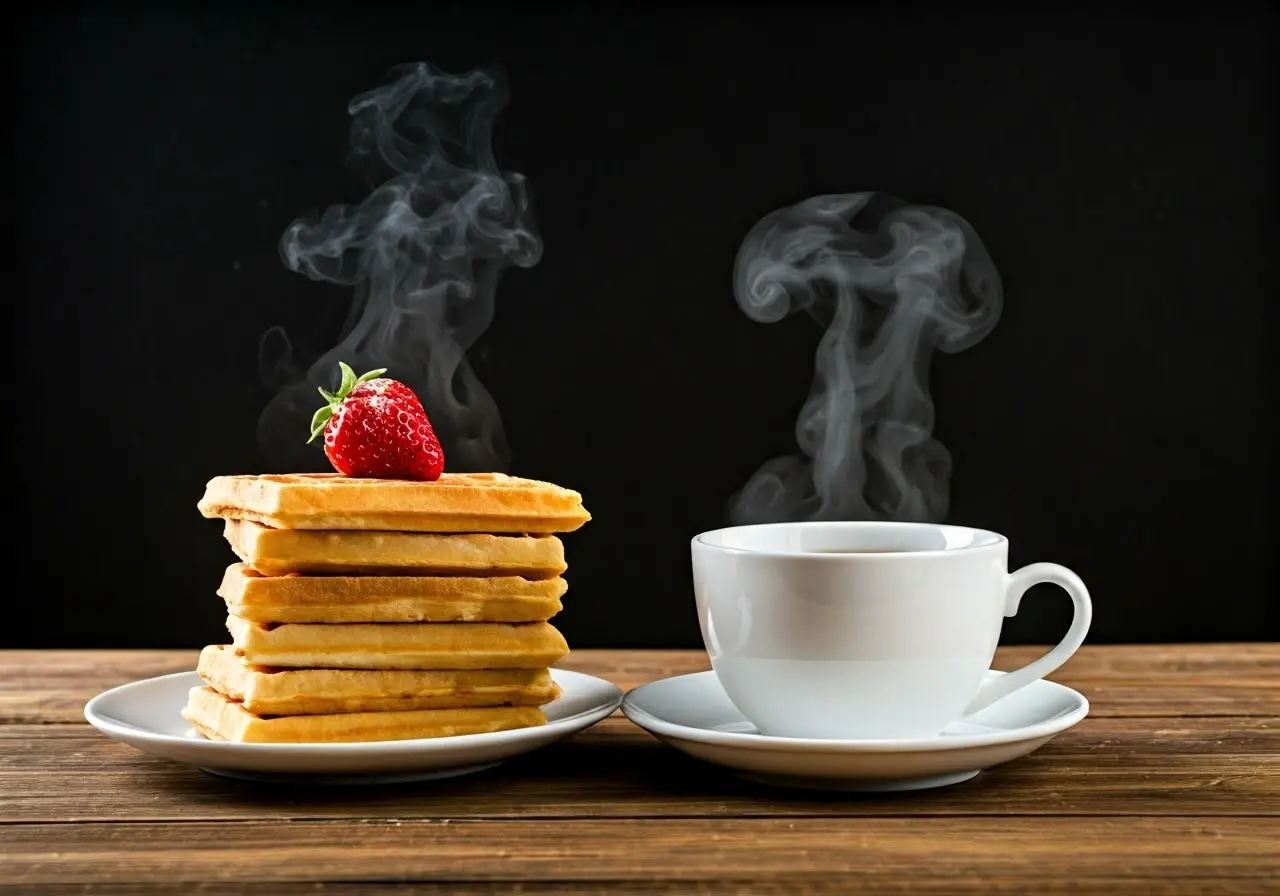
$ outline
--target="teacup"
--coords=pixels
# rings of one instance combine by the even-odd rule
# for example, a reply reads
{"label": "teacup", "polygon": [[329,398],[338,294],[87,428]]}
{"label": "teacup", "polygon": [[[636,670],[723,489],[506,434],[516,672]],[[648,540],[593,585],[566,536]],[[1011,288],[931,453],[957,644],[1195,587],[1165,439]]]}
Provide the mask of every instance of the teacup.
{"label": "teacup", "polygon": [[[700,626],[715,674],[733,704],[763,735],[833,739],[901,739],[934,737],[951,724],[1057,669],[1080,647],[1091,624],[1091,601],[1085,585],[1072,571],[1052,563],[1034,563],[1011,573],[1007,569],[1008,540],[995,532],[952,525],[868,522],[809,522],[740,526],[702,533],[692,540],[693,579]],[[1045,582],[1061,585],[1074,603],[1074,618],[1062,642],[1034,662],[984,683],[998,642],[1003,618],[1017,613],[1022,595],[1033,585]]]}

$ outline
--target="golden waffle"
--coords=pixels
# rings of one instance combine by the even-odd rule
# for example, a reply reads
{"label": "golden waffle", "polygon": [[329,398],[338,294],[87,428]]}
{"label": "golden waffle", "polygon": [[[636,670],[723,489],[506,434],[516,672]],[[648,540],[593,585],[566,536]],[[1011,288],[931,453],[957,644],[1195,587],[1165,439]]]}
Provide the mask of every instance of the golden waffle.
{"label": "golden waffle", "polygon": [[547,669],[497,669],[448,671],[289,669],[252,665],[231,646],[216,645],[203,648],[197,671],[206,684],[256,715],[293,715],[508,706],[540,706],[558,698],[560,691]]}
{"label": "golden waffle", "polygon": [[553,484],[494,473],[445,473],[435,482],[350,478],[334,473],[218,476],[210,481],[198,507],[205,517],[252,520],[283,529],[368,530],[550,534],[575,530],[590,520],[579,493]]}
{"label": "golden waffle", "polygon": [[227,519],[223,533],[237,555],[255,570],[267,576],[291,573],[342,573],[346,574],[415,573],[421,575],[512,576],[539,579],[557,577],[566,570],[562,543],[554,536],[500,536],[485,534],[431,534],[415,532],[333,531],[274,529],[252,521]]}
{"label": "golden waffle", "polygon": [[466,669],[532,669],[548,667],[569,653],[561,632],[546,622],[523,624],[477,623],[262,625],[229,615],[226,623],[236,648],[254,665],[302,668],[461,670]]}
{"label": "golden waffle", "polygon": [[200,687],[190,690],[187,706],[182,710],[182,717],[205,737],[217,740],[264,743],[309,743],[365,742],[440,737],[491,732],[542,725],[547,719],[538,707],[492,707],[265,717],[255,714],[208,687]]}
{"label": "golden waffle", "polygon": [[563,578],[532,580],[516,577],[317,576],[263,576],[241,562],[228,567],[217,593],[225,599],[229,613],[259,623],[454,622],[544,622],[560,612],[567,585]]}

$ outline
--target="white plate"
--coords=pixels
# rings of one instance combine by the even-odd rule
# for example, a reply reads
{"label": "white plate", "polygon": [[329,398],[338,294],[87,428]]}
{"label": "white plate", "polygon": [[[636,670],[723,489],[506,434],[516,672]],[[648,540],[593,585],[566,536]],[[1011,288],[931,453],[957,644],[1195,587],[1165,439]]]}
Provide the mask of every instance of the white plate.
{"label": "white plate", "polygon": [[252,744],[207,740],[193,730],[180,715],[190,689],[204,684],[195,672],[179,673],[133,682],[102,693],[85,705],[87,722],[111,738],[122,741],[140,750],[219,775],[257,780],[317,783],[389,783],[457,776],[488,768],[506,759],[538,749],[591,726],[619,708],[622,690],[601,678],[553,668],[552,676],[562,689],[562,696],[543,708],[549,722],[542,726],[490,733],[437,738],[337,744]]}
{"label": "white plate", "polygon": [[[694,757],[727,767],[746,778],[766,784],[814,789],[882,791],[915,790],[967,781],[988,768],[1028,754],[1088,715],[1088,701],[1073,689],[1048,681],[1034,682],[932,738],[904,740],[833,740],[761,736],[732,704],[712,671],[665,679],[633,689],[624,699],[621,710],[635,723],[668,744]],[[988,678],[1005,674],[989,670]]]}

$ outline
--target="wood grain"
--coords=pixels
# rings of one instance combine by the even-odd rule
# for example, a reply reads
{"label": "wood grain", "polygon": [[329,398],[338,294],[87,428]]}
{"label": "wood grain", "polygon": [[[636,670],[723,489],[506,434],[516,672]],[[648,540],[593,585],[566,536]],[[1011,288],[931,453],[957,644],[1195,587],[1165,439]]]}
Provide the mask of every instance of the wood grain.
{"label": "wood grain", "polygon": [[484,880],[631,881],[635,880],[776,882],[848,875],[849,883],[868,889],[907,888],[915,892],[989,892],[1037,881],[1037,892],[1089,889],[1151,893],[1159,885],[1251,882],[1258,887],[1280,874],[1280,821],[1255,819],[1058,819],[1052,826],[1033,819],[733,819],[709,826],[702,820],[652,819],[640,837],[631,821],[478,821],[296,822],[284,825],[267,822],[76,825],[75,849],[68,850],[66,825],[21,825],[2,829],[7,872],[29,884],[126,883],[137,880],[161,880],[176,884],[235,879],[267,883],[298,881],[449,881]]}
{"label": "wood grain", "polygon": [[[1280,644],[1236,644],[1228,645],[1157,645],[1085,647],[1051,678],[1081,691],[1090,701],[1093,716],[1144,717],[1280,716]],[[85,702],[101,691],[136,679],[194,669],[198,651],[0,651],[0,724],[80,723]],[[706,655],[699,651],[623,651],[575,650],[560,666],[604,677],[626,689],[663,677],[708,669]],[[1044,647],[1010,647],[997,652],[995,668],[1017,668],[1044,652]]]}
{"label": "wood grain", "polygon": [[[929,892],[918,886],[876,883],[874,887],[860,888],[852,875],[834,876],[807,874],[796,880],[789,878],[745,881],[741,879],[711,880],[513,881],[493,880],[396,883],[384,882],[277,882],[255,885],[239,882],[206,882],[183,889],[204,896],[244,896],[247,892],[279,896],[424,896],[593,896],[785,896],[841,896],[861,892],[888,893]],[[21,896],[66,896],[77,893],[129,896],[172,895],[175,891],[173,884],[70,884],[22,886]],[[1216,894],[1253,894],[1259,892],[1256,883],[1217,881],[1211,892]],[[1202,881],[1184,885],[1160,886],[1147,892],[1158,894],[1202,894],[1207,892]],[[1030,892],[1109,893],[1106,888],[1079,887],[1037,890],[1015,888],[1004,892]]]}
{"label": "wood grain", "polygon": [[[1087,719],[1039,751],[959,786],[911,794],[878,797],[793,794],[754,785],[665,747],[623,719],[592,729],[579,737],[476,776],[395,787],[331,788],[270,787],[220,778],[141,753],[80,727],[0,726],[0,823],[72,821],[158,821],[371,818],[576,818],[631,817],[1022,815],[1280,816],[1280,720],[1193,719],[1157,728],[1142,720]],[[76,768],[75,788],[68,788],[59,772]]]}
{"label": "wood grain", "polygon": [[[428,896],[630,896],[845,896],[852,893],[879,893],[930,892],[918,884],[879,881],[861,888],[856,877],[806,874],[802,877],[746,881],[739,878],[719,880],[629,880],[625,881],[501,880],[396,883],[384,882],[276,882],[254,885],[243,882],[220,882],[193,884],[180,890],[207,896],[244,896],[247,892],[269,896]],[[77,893],[129,896],[173,895],[176,888],[171,884],[70,884],[22,886],[21,896],[66,896]],[[1144,891],[1162,896],[1181,894],[1258,894],[1258,883],[1217,880],[1210,891],[1202,880],[1183,884],[1174,882]],[[1013,893],[1084,893],[1111,894],[1106,885],[1027,889],[1024,885],[1002,890]],[[932,892],[948,893],[952,890],[933,888]]]}
{"label": "wood grain", "polygon": [[[184,889],[204,896],[243,896],[247,893],[263,893],[272,896],[421,896],[574,896],[752,896],[841,896],[858,890],[848,877],[806,875],[802,881],[778,880],[745,882],[741,880],[657,881],[640,880],[626,881],[465,881],[396,883],[384,882],[275,882],[257,886],[243,882],[206,882]],[[66,896],[77,893],[128,896],[172,895],[176,890],[172,884],[129,883],[125,884],[85,884],[23,885],[21,896]],[[1256,888],[1249,890],[1228,884],[1226,889],[1215,888],[1213,893],[1257,893]],[[1203,889],[1162,889],[1158,893],[1204,893]],[[877,886],[874,892],[909,892],[902,888]],[[1068,892],[1091,892],[1087,889],[1073,889]],[[8,889],[0,883],[0,892]]]}
{"label": "wood grain", "polygon": [[[1053,677],[1090,697],[1091,716],[1035,753],[952,788],[891,796],[792,793],[752,785],[665,747],[618,715],[556,746],[474,776],[422,784],[359,788],[264,786],[218,778],[145,755],[98,735],[81,720],[84,701],[112,685],[194,667],[195,651],[0,651],[0,888],[26,893],[113,892],[298,893],[570,894],[807,893],[1253,893],[1269,891],[1280,873],[1280,644],[1087,647]],[[693,651],[577,651],[562,665],[605,677],[627,689],[660,677],[706,669],[706,655]],[[1043,648],[1002,648],[995,664],[1008,670],[1033,659]]]}
{"label": "wood grain", "polygon": [[[248,893],[276,896],[437,896],[643,896],[844,896],[851,894],[952,893],[1075,894],[1161,896],[1252,896],[1276,892],[1266,881],[1259,882],[1256,877],[1148,878],[1138,882],[1140,888],[1124,889],[1123,883],[1112,880],[1047,881],[1011,878],[992,883],[986,891],[976,881],[966,881],[960,886],[917,879],[896,881],[874,878],[866,881],[858,874],[831,875],[808,873],[766,879],[734,877],[718,880],[507,881],[501,880],[396,883],[384,882],[274,882],[263,885],[219,882],[194,884],[183,890],[205,896],[243,896]],[[77,893],[146,896],[175,893],[172,884],[136,884],[24,885],[21,896],[65,896]]]}

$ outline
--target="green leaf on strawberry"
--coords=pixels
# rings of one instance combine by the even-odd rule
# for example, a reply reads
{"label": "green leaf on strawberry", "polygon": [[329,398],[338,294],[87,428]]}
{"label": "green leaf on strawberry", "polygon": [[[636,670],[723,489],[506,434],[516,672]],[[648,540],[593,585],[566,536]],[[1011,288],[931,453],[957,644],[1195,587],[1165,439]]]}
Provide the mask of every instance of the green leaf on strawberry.
{"label": "green leaf on strawberry", "polygon": [[336,394],[321,387],[317,389],[326,402],[326,405],[317,410],[311,421],[308,444],[315,440],[324,430],[329,421],[350,393],[356,386],[377,378],[386,372],[386,368],[375,369],[358,377],[349,365],[340,361],[341,383]]}
{"label": "green leaf on strawberry", "polygon": [[309,445],[316,437],[322,433],[325,427],[333,415],[334,411],[333,407],[329,405],[325,405],[317,410],[313,416],[310,426],[310,436],[308,440]]}
{"label": "green leaf on strawberry", "polygon": [[357,380],[357,376],[351,367],[344,362],[339,361],[339,365],[341,374],[341,383],[338,394],[344,396],[348,394],[354,386]]}

